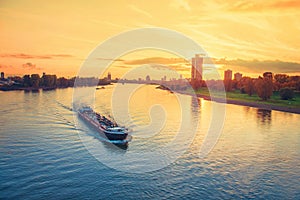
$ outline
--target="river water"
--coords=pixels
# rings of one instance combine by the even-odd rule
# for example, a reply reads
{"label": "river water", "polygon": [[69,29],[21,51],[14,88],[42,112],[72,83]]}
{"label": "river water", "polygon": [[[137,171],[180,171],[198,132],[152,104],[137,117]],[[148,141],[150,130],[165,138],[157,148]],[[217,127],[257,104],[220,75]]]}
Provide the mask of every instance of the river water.
{"label": "river water", "polygon": [[[76,114],[71,109],[73,100],[73,88],[61,89],[36,93],[18,91],[0,92],[1,105],[0,114],[0,199],[61,199],[65,198],[110,199],[218,199],[244,198],[279,199],[300,199],[300,125],[300,115],[274,111],[269,111],[237,105],[226,105],[226,115],[222,130],[216,144],[210,153],[203,158],[199,153],[209,129],[214,128],[211,122],[214,103],[185,95],[173,94],[167,91],[155,89],[155,85],[143,85],[128,99],[122,99],[117,96],[113,98],[122,103],[112,105],[112,95],[116,86],[111,85],[99,90],[92,88],[79,88],[84,100],[86,90],[94,90],[94,109],[106,115],[112,115],[118,123],[128,126],[132,129],[132,139],[126,148],[120,148],[103,141],[96,132],[78,119]],[[124,110],[124,102],[128,104],[130,117],[126,118],[121,114]],[[133,84],[117,85],[126,93]],[[180,138],[179,142],[174,143],[176,137]],[[152,152],[160,152],[157,154],[148,154]],[[179,132],[182,126],[185,131]],[[174,146],[166,146],[173,142]]]}

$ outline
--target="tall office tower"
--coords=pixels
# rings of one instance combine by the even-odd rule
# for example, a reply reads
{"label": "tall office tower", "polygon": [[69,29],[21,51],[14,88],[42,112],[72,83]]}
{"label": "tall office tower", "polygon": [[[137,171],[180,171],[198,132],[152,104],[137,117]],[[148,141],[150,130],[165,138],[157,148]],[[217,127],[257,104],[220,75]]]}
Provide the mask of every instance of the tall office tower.
{"label": "tall office tower", "polygon": [[224,71],[224,80],[232,80],[232,71],[228,69],[229,70]]}
{"label": "tall office tower", "polygon": [[200,54],[196,54],[194,58],[192,58],[192,63],[191,80],[194,81],[200,81],[202,80],[203,64],[203,58]]}

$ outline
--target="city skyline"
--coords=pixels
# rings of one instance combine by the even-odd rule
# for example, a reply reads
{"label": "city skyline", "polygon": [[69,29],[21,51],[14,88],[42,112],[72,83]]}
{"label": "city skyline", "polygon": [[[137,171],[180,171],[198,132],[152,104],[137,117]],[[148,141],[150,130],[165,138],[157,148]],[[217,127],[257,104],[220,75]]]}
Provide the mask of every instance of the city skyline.
{"label": "city skyline", "polygon": [[[177,71],[176,75],[170,75],[164,74],[169,78],[177,78],[183,76],[187,79],[192,79],[193,75],[192,76],[191,71],[195,71],[195,80],[196,78],[196,73],[198,76],[197,80],[202,80],[202,73],[207,70],[209,71],[212,67],[216,68],[219,74],[220,79],[224,79],[223,78],[227,69],[231,70],[235,73],[237,73],[254,78],[260,75],[266,71],[271,71],[275,74],[286,74],[292,76],[299,75],[300,73],[288,73],[283,70],[278,72],[278,70],[273,71],[268,68],[262,68],[255,73],[251,73],[240,70],[235,67],[231,68],[230,69],[231,65],[223,65],[212,63],[212,61],[218,63],[220,62],[216,59],[208,59],[210,63],[201,63],[201,73],[196,72],[196,68],[193,68],[193,57],[190,62],[180,58],[172,58],[154,57],[149,58],[139,59],[127,61],[121,59],[112,62],[122,62],[128,63],[132,65],[132,67],[121,67],[128,70],[133,69],[136,67],[148,67],[157,70],[162,70],[157,65],[161,65],[161,68],[167,68],[171,72]],[[42,69],[38,70],[34,70],[36,66],[29,66],[32,64],[30,63],[23,64],[28,66],[29,71],[22,73],[8,73],[11,71],[4,68],[0,68],[0,71],[5,73],[7,77],[8,76],[23,76],[29,74],[42,74],[45,72],[49,74],[56,74],[50,71],[46,71]],[[105,71],[105,73],[100,77],[105,77],[108,72],[113,74],[112,78],[121,78],[126,73],[116,73],[116,68],[121,66],[114,66],[114,63]],[[64,77],[69,78],[77,76],[77,74],[64,76],[63,74],[57,73],[58,77]],[[137,79],[142,78],[138,75],[130,77],[130,79]],[[158,79],[162,78],[159,74],[154,77]],[[213,78],[207,78],[203,77],[203,80],[215,79]],[[164,64],[155,63],[160,61]],[[166,64],[166,62],[170,62],[170,65]],[[273,64],[269,63],[270,67]],[[166,69],[163,69],[164,73]],[[201,78],[199,79],[200,74]],[[206,59],[204,56],[204,60]]]}
{"label": "city skyline", "polygon": [[[113,77],[111,72],[108,72],[106,76],[105,75],[101,77],[79,77],[81,76],[68,77],[68,79],[81,78],[89,78],[102,80],[113,81],[124,80],[142,82],[149,82],[153,81],[158,82],[169,82],[181,80],[185,79],[189,81],[190,81],[192,85],[194,81],[195,82],[201,83],[203,81],[210,81],[215,80],[230,81],[234,80],[235,81],[239,81],[243,78],[250,78],[255,79],[261,77],[267,77],[273,79],[273,76],[277,75],[284,76],[288,76],[290,75],[282,73],[264,72],[257,77],[253,77],[245,76],[239,72],[234,72],[234,71],[230,69],[224,70],[224,77],[219,79],[202,79],[202,71],[197,71],[195,67],[193,65],[191,68],[191,78],[185,78],[187,77],[182,76],[182,74],[178,74],[178,77],[169,77],[165,75],[161,75],[161,77],[157,78],[153,78],[148,74],[144,77],[140,77],[131,79],[115,77]],[[18,79],[23,78],[26,76],[41,75],[38,73],[26,74],[22,77],[18,76],[5,76],[5,72],[1,72],[1,75],[0,80]],[[47,73],[43,71],[42,76],[54,76],[57,78],[65,78],[67,77],[59,76],[55,75],[57,74],[45,74]],[[290,76],[292,77],[300,77],[299,75],[294,75],[296,76]],[[198,79],[194,78],[192,78],[193,76],[198,76]],[[196,57],[199,55],[197,54],[194,56]],[[194,75],[194,73],[197,73],[197,75]],[[201,63],[200,67],[203,64]]]}
{"label": "city skyline", "polygon": [[[108,2],[94,1],[87,4],[83,2],[64,2],[53,1],[48,3],[46,7],[39,2],[29,0],[16,2],[10,1],[2,1],[0,7],[1,14],[0,21],[2,27],[0,40],[2,45],[0,52],[0,70],[12,75],[18,75],[32,73],[41,73],[45,71],[49,73],[67,77],[75,76],[84,60],[95,47],[112,36],[133,29],[147,27],[159,27],[168,28],[179,32],[193,39],[205,49],[210,57],[215,61],[216,66],[223,78],[223,71],[227,68],[239,71],[245,75],[254,77],[265,71],[295,75],[300,73],[300,58],[297,50],[300,32],[298,19],[300,15],[300,3],[296,1],[266,1],[257,3],[251,2],[241,2],[231,1],[224,3],[213,1],[206,2],[178,0],[174,1],[162,1],[158,7],[156,3],[150,2],[141,3],[137,1],[127,2]],[[112,73],[120,77],[127,70],[135,68],[138,61],[149,60],[164,60],[163,64],[172,66],[185,76],[189,74],[189,69],[186,69],[184,63],[175,63],[171,60],[177,56],[156,51],[142,51],[132,53],[116,61]],[[118,10],[118,15],[114,14],[113,10]],[[114,59],[112,58],[100,58],[104,59]]]}

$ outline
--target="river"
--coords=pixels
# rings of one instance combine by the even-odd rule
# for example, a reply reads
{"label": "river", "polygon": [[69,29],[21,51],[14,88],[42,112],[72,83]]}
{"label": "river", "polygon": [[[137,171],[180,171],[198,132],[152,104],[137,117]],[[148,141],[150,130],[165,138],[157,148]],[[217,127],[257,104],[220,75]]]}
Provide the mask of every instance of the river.
{"label": "river", "polygon": [[[120,148],[103,141],[95,131],[79,120],[72,110],[73,88],[60,89],[35,93],[22,91],[0,92],[1,105],[0,114],[0,199],[58,199],[69,198],[92,199],[224,199],[241,198],[280,199],[300,199],[300,125],[300,115],[276,111],[270,111],[235,105],[226,105],[225,121],[218,121],[223,127],[213,149],[204,157],[198,156],[208,131],[214,128],[212,110],[217,103],[156,89],[154,85],[143,85],[127,100],[115,96],[116,105],[111,104],[116,85],[108,85],[105,89],[77,88],[83,96],[87,90],[94,90],[95,110],[104,114],[114,116],[118,123],[128,126],[132,129],[132,139],[126,148]],[[123,117],[124,103],[128,103],[127,107],[130,112],[130,118]],[[133,84],[117,85],[125,94]],[[181,139],[174,143],[176,136]],[[182,126],[184,131],[180,132]]]}

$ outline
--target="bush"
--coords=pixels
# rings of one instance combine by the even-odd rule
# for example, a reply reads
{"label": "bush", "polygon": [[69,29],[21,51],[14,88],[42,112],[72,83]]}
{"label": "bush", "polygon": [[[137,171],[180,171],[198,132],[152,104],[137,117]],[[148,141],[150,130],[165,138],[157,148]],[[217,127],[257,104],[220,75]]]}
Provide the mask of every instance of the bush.
{"label": "bush", "polygon": [[246,94],[245,87],[241,87],[240,90],[240,91],[242,94]]}
{"label": "bush", "polygon": [[290,88],[284,88],[280,89],[279,93],[282,100],[289,100],[294,98],[295,94],[294,95],[294,90]]}

